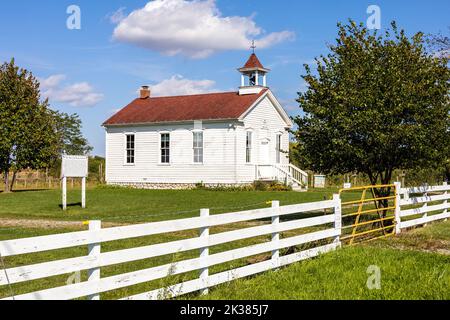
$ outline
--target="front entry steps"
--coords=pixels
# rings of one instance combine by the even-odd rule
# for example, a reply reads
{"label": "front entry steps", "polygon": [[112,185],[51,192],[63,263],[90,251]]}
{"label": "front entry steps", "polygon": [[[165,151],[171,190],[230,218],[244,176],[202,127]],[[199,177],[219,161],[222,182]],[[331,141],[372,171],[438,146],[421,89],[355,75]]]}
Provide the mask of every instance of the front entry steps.
{"label": "front entry steps", "polygon": [[303,186],[301,186],[297,184],[293,184],[292,186],[292,190],[296,192],[307,192],[308,190],[308,188]]}

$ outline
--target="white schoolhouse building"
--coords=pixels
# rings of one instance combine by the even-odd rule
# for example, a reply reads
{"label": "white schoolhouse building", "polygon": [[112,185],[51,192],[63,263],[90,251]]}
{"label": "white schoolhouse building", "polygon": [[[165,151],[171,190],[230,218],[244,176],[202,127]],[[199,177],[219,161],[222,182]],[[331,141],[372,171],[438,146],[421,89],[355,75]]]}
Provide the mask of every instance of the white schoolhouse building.
{"label": "white schoolhouse building", "polygon": [[307,183],[307,174],[289,163],[289,130],[294,124],[267,85],[267,75],[270,70],[264,67],[253,52],[243,68],[238,69],[241,74],[241,85],[238,91],[181,96],[159,97],[152,97],[149,86],[143,86],[140,91],[140,96],[103,123],[106,130],[106,180],[108,184],[161,189],[190,188],[199,183],[209,186],[230,186],[250,184],[257,180],[278,181],[300,188]]}

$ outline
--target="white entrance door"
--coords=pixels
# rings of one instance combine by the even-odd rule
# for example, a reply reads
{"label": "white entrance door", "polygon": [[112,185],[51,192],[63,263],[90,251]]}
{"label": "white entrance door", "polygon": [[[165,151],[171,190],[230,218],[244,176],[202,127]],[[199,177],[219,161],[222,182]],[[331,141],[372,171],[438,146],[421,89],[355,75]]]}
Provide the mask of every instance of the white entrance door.
{"label": "white entrance door", "polygon": [[260,141],[259,150],[259,175],[260,179],[267,180],[269,180],[273,178],[273,169],[271,165],[270,164],[270,140],[268,139],[264,139]]}
{"label": "white entrance door", "polygon": [[263,139],[260,144],[259,161],[261,165],[266,165],[270,164],[270,143],[269,139]]}

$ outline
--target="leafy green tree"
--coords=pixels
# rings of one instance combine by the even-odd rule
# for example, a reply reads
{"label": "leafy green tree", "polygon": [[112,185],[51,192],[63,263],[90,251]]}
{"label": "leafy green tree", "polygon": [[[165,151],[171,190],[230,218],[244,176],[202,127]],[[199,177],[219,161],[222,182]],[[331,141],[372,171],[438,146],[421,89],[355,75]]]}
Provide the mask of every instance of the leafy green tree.
{"label": "leafy green tree", "polygon": [[87,140],[83,135],[81,131],[82,125],[81,119],[78,114],[74,114],[70,115],[66,113],[59,112],[55,112],[54,115],[56,119],[57,130],[59,139],[60,154],[77,155],[86,155],[90,153],[93,149],[89,144]]}
{"label": "leafy green tree", "polygon": [[4,173],[5,192],[9,192],[9,174],[10,170],[17,171],[27,168],[36,169],[44,167],[57,156],[57,140],[55,120],[48,106],[48,101],[40,101],[39,83],[32,73],[15,65],[14,58],[11,61],[0,66],[0,173]]}
{"label": "leafy green tree", "polygon": [[[445,57],[450,58],[450,27],[448,27],[446,35],[441,33],[434,35],[429,35],[427,41],[433,53],[434,54]],[[450,158],[447,160],[444,168],[446,181],[450,182]]]}
{"label": "leafy green tree", "polygon": [[447,31],[449,31],[447,35],[441,33],[433,35],[429,35],[427,38],[427,41],[429,45],[431,50],[437,55],[450,57],[450,26]]}
{"label": "leafy green tree", "polygon": [[[316,58],[317,68],[314,73],[309,66],[305,65],[306,73],[303,78],[309,87],[307,91],[299,94],[298,101],[305,114],[294,119],[299,129],[294,132],[298,142],[295,153],[300,163],[308,169],[330,175],[354,172],[363,173],[368,176],[372,184],[390,184],[394,169],[412,169],[420,167],[437,167],[449,158],[450,133],[449,128],[449,84],[450,76],[447,57],[437,57],[426,52],[423,35],[419,33],[410,38],[393,23],[391,28],[381,35],[374,31],[370,31],[361,24],[351,21],[346,25],[338,24],[338,37],[335,44],[330,46],[330,54]],[[380,188],[375,191],[379,196],[390,194],[390,188]],[[380,205],[387,206],[387,200]]]}
{"label": "leafy green tree", "polygon": [[[81,132],[81,120],[77,114],[70,115],[51,110],[47,99],[42,101],[40,96],[39,83],[32,73],[15,65],[14,58],[8,63],[3,64],[0,69],[0,171],[4,176],[5,192],[9,192],[13,186],[17,172],[26,169],[35,169],[50,168],[60,164],[60,154],[85,155],[93,150]],[[9,182],[10,177],[10,172],[14,172],[11,185]]]}

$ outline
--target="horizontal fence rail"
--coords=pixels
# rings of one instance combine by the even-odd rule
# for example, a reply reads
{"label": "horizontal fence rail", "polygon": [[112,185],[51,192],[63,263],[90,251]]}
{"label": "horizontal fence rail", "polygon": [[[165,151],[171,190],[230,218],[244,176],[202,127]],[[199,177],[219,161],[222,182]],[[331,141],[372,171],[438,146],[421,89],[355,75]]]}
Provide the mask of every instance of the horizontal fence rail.
{"label": "horizontal fence rail", "polygon": [[[83,246],[88,246],[88,255],[84,256],[16,267],[0,271],[0,285],[8,285],[88,270],[88,281],[17,295],[4,299],[27,300],[31,299],[48,300],[74,299],[84,297],[95,300],[100,298],[100,293],[123,288],[197,270],[200,271],[198,279],[176,285],[129,297],[128,299],[155,299],[168,289],[184,288],[172,296],[198,291],[205,294],[209,287],[235,279],[277,268],[333,250],[340,246],[341,218],[340,199],[336,195],[333,200],[285,206],[279,206],[278,202],[274,200],[271,208],[253,210],[209,216],[209,210],[203,209],[200,217],[102,229],[99,221],[91,221],[89,230],[48,236],[4,241],[0,241],[0,254],[5,257]],[[104,267],[183,252],[199,250],[199,256],[194,258],[103,278],[100,277],[100,269]],[[199,237],[101,253],[101,243],[160,234],[184,231],[199,229]],[[216,274],[209,275],[209,267],[232,261],[265,253],[272,253],[272,259]],[[273,240],[209,255],[209,247],[232,242],[271,234]],[[208,230],[212,227],[271,218],[273,223],[249,227],[210,235]],[[279,255],[282,249],[316,242],[326,239],[331,243],[288,255]],[[326,229],[280,239],[280,233],[295,230],[319,226]],[[302,215],[297,215],[284,222],[280,222],[280,217],[314,212],[316,216],[306,218]],[[331,209],[333,213],[324,215],[325,209]]]}
{"label": "horizontal fence rail", "polygon": [[408,188],[401,188],[400,183],[396,183],[397,193],[396,224],[396,233],[400,233],[402,229],[408,228],[421,225],[440,220],[445,220],[450,218],[450,204],[448,200],[450,200],[450,187],[446,182],[441,186],[427,186]]}

